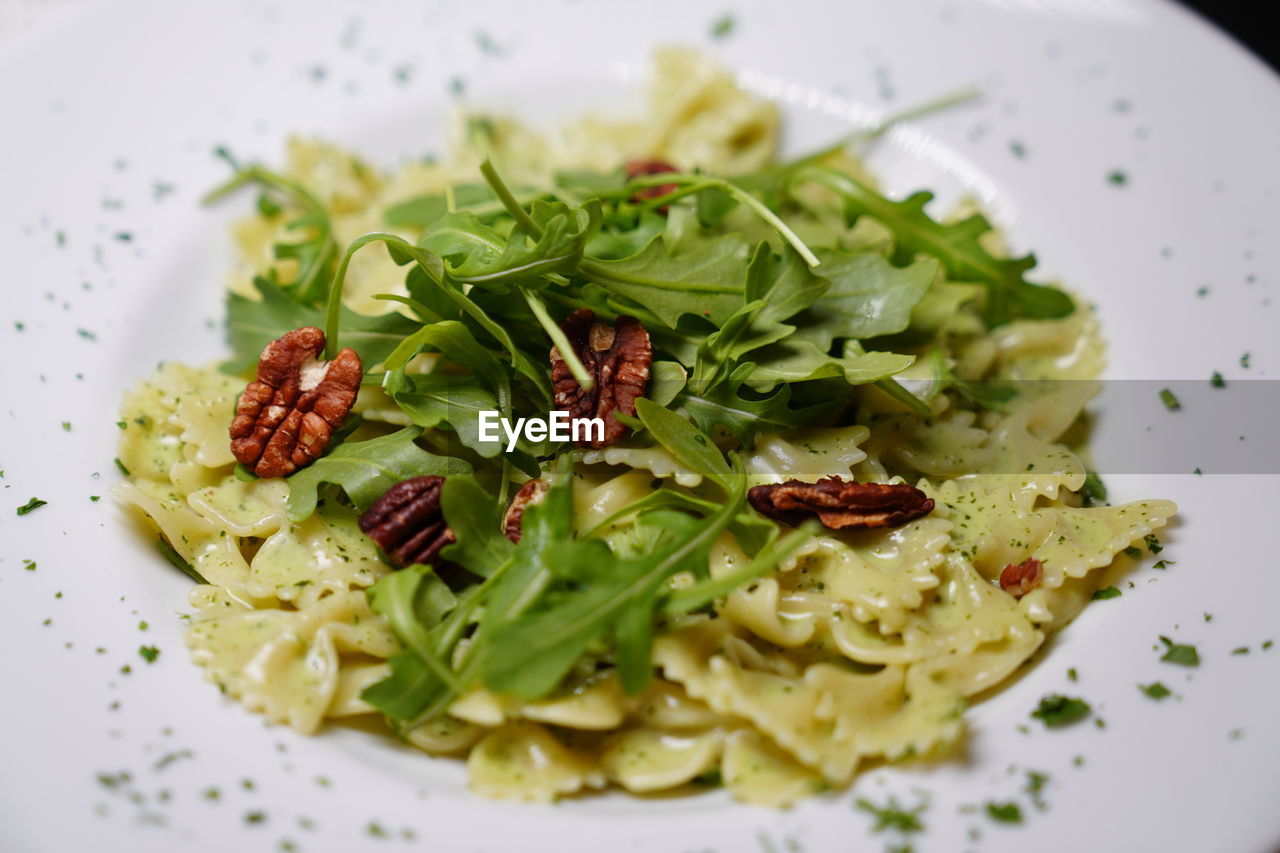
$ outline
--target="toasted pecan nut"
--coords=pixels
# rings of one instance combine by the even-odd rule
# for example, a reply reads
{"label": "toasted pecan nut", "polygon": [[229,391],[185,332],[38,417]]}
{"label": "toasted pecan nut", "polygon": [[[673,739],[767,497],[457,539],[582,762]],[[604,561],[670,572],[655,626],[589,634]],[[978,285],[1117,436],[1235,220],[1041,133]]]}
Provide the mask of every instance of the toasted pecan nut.
{"label": "toasted pecan nut", "polygon": [[848,482],[839,477],[827,477],[813,484],[793,479],[780,484],[755,486],[748,491],[748,501],[760,514],[790,525],[795,525],[815,515],[824,526],[833,529],[858,529],[895,527],[924,516],[933,510],[934,502],[924,492],[909,485]]}
{"label": "toasted pecan nut", "polygon": [[363,374],[361,362],[354,350],[343,348],[332,362],[317,361],[325,345],[325,334],[316,327],[305,327],[290,332],[265,346],[259,361],[256,380],[250,383],[239,399],[229,433],[234,457],[260,477],[283,477],[307,465],[322,455],[334,431],[341,426],[357,397]]}
{"label": "toasted pecan nut", "polygon": [[598,440],[578,440],[577,446],[599,448],[614,444],[626,431],[626,427],[614,417],[614,411],[634,416],[636,399],[643,395],[649,378],[652,359],[652,350],[648,333],[635,317],[619,316],[615,327],[596,322],[593,310],[579,308],[572,312],[561,326],[583,365],[595,381],[595,387],[588,392],[579,385],[556,347],[551,350],[553,394],[556,407],[569,413],[572,421],[597,417],[604,421],[603,436]]}
{"label": "toasted pecan nut", "polygon": [[522,485],[513,498],[504,516],[503,527],[505,537],[514,543],[519,543],[522,536],[522,518],[526,507],[542,502],[550,486],[545,480],[535,479],[529,481]]}
{"label": "toasted pecan nut", "polygon": [[1043,565],[1041,561],[1035,558],[1030,558],[1018,564],[1007,564],[999,576],[1000,588],[1019,599],[1039,586],[1043,578]]}
{"label": "toasted pecan nut", "polygon": [[359,519],[359,528],[376,543],[396,566],[402,567],[414,564],[439,565],[439,552],[457,539],[445,522],[441,508],[441,492],[445,478],[438,476],[421,476],[402,481],[391,487]]}
{"label": "toasted pecan nut", "polygon": [[[626,174],[628,181],[632,180],[638,177],[658,174],[679,172],[676,167],[666,162],[658,160],[631,160],[626,165]],[[632,196],[632,201],[639,202],[668,195],[678,189],[678,185],[673,183],[641,188],[636,190]],[[657,212],[666,215],[668,208],[664,204]]]}

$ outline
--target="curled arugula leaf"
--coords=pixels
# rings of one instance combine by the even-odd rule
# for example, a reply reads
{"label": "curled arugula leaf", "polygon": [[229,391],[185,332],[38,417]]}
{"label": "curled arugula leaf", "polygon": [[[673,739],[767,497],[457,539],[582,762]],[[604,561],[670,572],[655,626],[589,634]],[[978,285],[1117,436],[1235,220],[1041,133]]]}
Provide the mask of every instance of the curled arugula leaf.
{"label": "curled arugula leaf", "polygon": [[[205,196],[204,203],[211,203],[246,185],[255,184],[286,199],[291,204],[301,209],[301,214],[288,222],[286,229],[304,234],[301,240],[273,244],[275,258],[296,260],[298,271],[293,281],[283,285],[289,294],[301,303],[310,304],[325,298],[334,265],[339,253],[327,209],[311,192],[294,180],[256,165],[241,168],[232,161],[237,170],[231,179]],[[260,199],[259,209],[264,209]]]}
{"label": "curled arugula leaf", "polygon": [[[227,295],[227,328],[233,356],[219,367],[226,372],[239,374],[252,370],[266,345],[289,331],[305,326],[323,327],[326,321],[324,309],[297,301],[278,285],[260,276],[253,283],[261,298],[257,301],[232,292]],[[417,323],[397,313],[370,316],[356,313],[342,306],[339,316],[342,332],[342,344],[356,350],[366,368],[381,363],[411,333],[419,327]]]}
{"label": "curled arugula leaf", "polygon": [[871,215],[889,227],[897,238],[899,261],[910,261],[921,253],[937,259],[952,277],[960,281],[980,282],[987,286],[985,317],[990,326],[1004,325],[1016,317],[1045,319],[1064,316],[1074,311],[1074,303],[1066,293],[1056,288],[1027,282],[1023,274],[1036,264],[1033,254],[1016,259],[996,259],[982,247],[978,238],[991,230],[991,224],[978,213],[955,224],[942,224],[931,218],[924,209],[934,194],[918,191],[899,203],[886,198],[851,176],[830,168],[810,166],[795,171],[790,180],[799,183],[809,181],[820,183],[839,194],[852,215]]}
{"label": "curled arugula leaf", "polygon": [[391,434],[359,442],[344,442],[325,456],[289,477],[289,495],[285,515],[293,522],[304,520],[315,511],[321,484],[330,483],[340,486],[358,509],[364,511],[391,486],[402,480],[417,476],[467,473],[471,468],[464,460],[434,455],[417,446],[413,441],[423,432],[419,427],[409,427]]}
{"label": "curled arugula leaf", "polygon": [[572,208],[560,202],[534,201],[529,217],[538,227],[537,234],[518,221],[508,237],[504,238],[469,212],[450,213],[439,219],[425,231],[419,240],[419,246],[444,258],[447,273],[454,281],[490,288],[517,283],[527,286],[545,287],[544,276],[575,271],[582,257],[586,242],[599,228],[601,217],[599,201],[592,201],[580,208]]}

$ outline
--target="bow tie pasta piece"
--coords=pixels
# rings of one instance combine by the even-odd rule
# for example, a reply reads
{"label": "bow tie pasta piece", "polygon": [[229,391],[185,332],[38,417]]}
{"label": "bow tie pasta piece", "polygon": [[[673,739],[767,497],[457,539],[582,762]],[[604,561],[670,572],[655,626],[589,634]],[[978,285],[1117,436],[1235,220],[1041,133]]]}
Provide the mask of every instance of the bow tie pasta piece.
{"label": "bow tie pasta piece", "polygon": [[247,587],[254,596],[270,596],[305,607],[321,599],[325,594],[369,587],[390,570],[381,560],[372,541],[359,531],[355,511],[336,504],[327,504],[302,522],[289,524],[267,538],[251,561]]}
{"label": "bow tie pasta piece", "polygon": [[561,743],[542,725],[524,720],[505,724],[485,735],[470,751],[467,762],[471,789],[486,797],[533,802],[550,802],[561,796],[578,792],[584,788],[603,788],[606,780],[595,761]]}
{"label": "bow tie pasta piece", "polygon": [[753,451],[746,459],[746,467],[753,485],[783,482],[790,479],[812,480],[827,476],[848,476],[855,466],[867,459],[867,454],[861,447],[871,432],[864,425],[838,428],[813,428],[790,431],[785,438],[775,433],[758,437]]}
{"label": "bow tie pasta piece", "polygon": [[917,755],[959,735],[963,702],[959,695],[923,673],[908,677],[908,667],[887,666],[869,674],[829,663],[815,663],[794,674],[783,674],[791,666],[751,667],[740,657],[734,661],[725,652],[732,629],[718,622],[704,622],[658,638],[653,656],[667,678],[683,684],[687,692],[718,712],[743,718],[806,766],[819,771],[832,784],[847,784],[862,757],[881,756],[892,759],[909,753]]}
{"label": "bow tie pasta piece", "polygon": [[601,766],[609,779],[634,792],[648,792],[678,787],[718,766],[724,741],[724,732],[718,729],[701,732],[675,732],[649,728],[633,728],[619,731],[605,740],[601,754]]}
{"label": "bow tie pasta piece", "polygon": [[207,596],[194,617],[186,639],[196,663],[206,669],[206,677],[250,709],[260,711],[273,722],[284,723],[303,733],[316,732],[338,693],[341,655],[347,653],[386,659],[400,648],[384,621],[369,610],[363,592],[352,591],[332,595],[303,610],[253,609],[238,605],[217,592]]}

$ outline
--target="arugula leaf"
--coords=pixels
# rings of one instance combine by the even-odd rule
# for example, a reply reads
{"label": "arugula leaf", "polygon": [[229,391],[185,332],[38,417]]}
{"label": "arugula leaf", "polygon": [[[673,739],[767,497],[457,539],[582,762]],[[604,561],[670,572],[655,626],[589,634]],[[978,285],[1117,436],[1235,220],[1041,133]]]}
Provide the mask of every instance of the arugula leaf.
{"label": "arugula leaf", "polygon": [[853,252],[835,249],[820,249],[816,252],[822,263],[815,271],[830,282],[829,289],[802,314],[791,320],[797,325],[795,337],[811,342],[824,351],[838,338],[870,338],[902,332],[910,324],[913,309],[921,300],[939,273],[939,263],[931,258],[920,259],[905,267],[896,267],[877,252]]}
{"label": "arugula leaf", "polygon": [[815,304],[832,286],[832,271],[822,251],[817,252],[822,264],[816,274],[791,246],[785,246],[781,256],[775,255],[766,243],[760,243],[749,265],[744,286],[744,297],[747,301],[764,300],[764,304],[758,313],[760,320],[766,323],[786,320]]}
{"label": "arugula leaf", "polygon": [[684,417],[645,398],[636,399],[636,414],[655,440],[670,452],[678,461],[716,483],[729,492],[733,491],[731,470],[722,453],[705,433]]}
{"label": "arugula leaf", "polygon": [[515,547],[503,534],[504,507],[471,477],[451,475],[442,486],[441,510],[457,540],[442,551],[443,557],[466,567],[469,571],[482,577],[489,577],[496,568],[511,558]]}
{"label": "arugula leaf", "polygon": [[684,388],[687,380],[687,373],[682,365],[676,362],[659,360],[653,362],[650,369],[650,382],[645,396],[659,406],[668,406]]}
{"label": "arugula leaf", "polygon": [[591,235],[585,246],[584,254],[596,260],[617,260],[631,257],[641,251],[663,232],[667,224],[666,219],[653,212],[647,211],[642,213],[634,220],[613,228],[607,220],[600,230]]}
{"label": "arugula leaf", "polygon": [[[347,251],[344,260],[348,259],[354,250],[375,241],[384,243],[393,260],[399,265],[412,263],[417,266],[406,278],[406,284],[414,300],[432,305],[450,302],[469,319],[506,349],[517,372],[528,380],[528,385],[535,395],[537,406],[546,409],[552,408],[547,369],[539,367],[516,343],[505,327],[495,321],[455,283],[446,277],[442,260],[435,254],[409,243],[398,236],[390,233],[374,232],[359,237]],[[335,287],[330,300],[326,329],[335,334],[340,318],[334,311],[340,309],[340,288]]]}
{"label": "arugula leaf", "polygon": [[760,243],[747,267],[743,294],[748,301],[725,321],[719,330],[707,336],[697,349],[690,387],[696,393],[704,393],[712,384],[725,378],[747,353],[780,341],[793,333],[794,327],[780,322],[812,304],[828,287],[827,281],[813,274],[795,251],[787,247],[780,259],[775,256],[767,243]]}
{"label": "arugula leaf", "polygon": [[687,314],[705,318],[720,326],[742,305],[746,270],[750,251],[747,241],[738,233],[729,233],[698,240],[674,252],[668,250],[664,237],[657,237],[640,252],[629,258],[613,261],[585,259],[580,266],[580,273],[609,291],[633,301],[643,307],[670,328],[675,328],[680,317]]}
{"label": "arugula leaf", "polygon": [[277,193],[302,210],[301,215],[290,221],[286,227],[289,231],[311,232],[299,241],[274,244],[273,249],[276,259],[291,259],[297,262],[298,272],[294,280],[283,287],[287,293],[302,304],[311,304],[326,298],[333,267],[339,254],[327,209],[310,191],[292,179],[254,165],[244,168],[237,167],[237,173],[226,183],[207,194],[203,201],[209,204],[248,184],[257,184],[265,190],[259,201],[259,208],[266,214],[262,201],[270,202],[265,193]]}
{"label": "arugula leaf", "polygon": [[794,336],[761,350],[754,355],[758,361],[754,370],[744,379],[747,385],[757,391],[766,392],[782,383],[793,383],[833,377],[843,378],[849,385],[869,384],[903,371],[915,362],[915,356],[889,352],[856,352],[837,358],[829,355],[807,340]]}
{"label": "arugula leaf", "polygon": [[[266,345],[289,331],[306,326],[324,327],[326,321],[324,309],[306,305],[296,301],[278,285],[258,276],[253,283],[262,298],[256,301],[232,292],[227,296],[227,319],[229,340],[233,351],[233,357],[219,366],[224,372],[239,374],[252,370]],[[359,314],[342,306],[340,316],[342,332],[341,344],[356,350],[366,368],[381,363],[419,324],[397,313],[373,316]]]}
{"label": "arugula leaf", "polygon": [[[209,583],[194,567],[191,563],[181,556],[168,540],[161,535],[154,544],[155,549],[172,565],[199,585]],[[27,568],[34,570],[34,563]]]}
{"label": "arugula leaf", "polygon": [[525,224],[518,223],[505,241],[496,231],[480,222],[474,214],[467,212],[447,214],[426,230],[419,241],[419,246],[444,258],[448,275],[456,281],[490,288],[516,282],[526,285],[537,284],[542,276],[576,271],[587,240],[599,227],[601,219],[600,203],[594,200],[575,210],[560,202],[534,201],[529,215],[541,232],[535,236]]}
{"label": "arugula leaf", "polygon": [[370,609],[387,619],[403,649],[388,660],[390,671],[389,676],[365,689],[360,696],[394,721],[414,721],[432,702],[453,697],[463,692],[466,686],[446,662],[458,633],[450,630],[453,620],[447,618],[462,612],[458,599],[428,566],[414,565],[385,576],[368,590]]}
{"label": "arugula leaf", "polygon": [[[444,193],[440,193],[413,198],[389,207],[384,214],[383,221],[386,226],[393,228],[427,228],[449,212],[448,200]],[[486,184],[459,184],[452,187],[456,211],[468,211],[479,216],[504,212],[491,188]]]}
{"label": "arugula leaf", "polygon": [[[644,662],[648,672],[646,633],[633,623],[635,613],[627,614],[628,609],[648,602],[662,584],[691,559],[705,560],[707,549],[736,513],[745,493],[745,478],[737,478],[735,487],[722,508],[698,524],[680,524],[684,529],[671,530],[666,547],[633,559],[618,559],[601,540],[561,539],[546,549],[552,556],[553,573],[571,582],[520,618],[497,627],[484,666],[484,681],[491,690],[532,698],[546,694],[556,686],[593,640],[612,630],[616,633],[620,616],[628,615],[628,643],[634,646],[645,644]],[[641,688],[648,677],[631,674],[626,685],[633,690]],[[639,660],[637,648],[629,650],[628,660]]]}
{"label": "arugula leaf", "polygon": [[463,445],[474,450],[484,458],[494,458],[503,452],[503,441],[481,441],[479,434],[479,414],[484,411],[499,411],[498,399],[473,377],[450,375],[425,375],[405,378],[401,389],[396,392],[393,398],[401,410],[405,412],[416,426],[430,428],[445,423],[456,432]]}
{"label": "arugula leaf", "polygon": [[293,522],[304,520],[314,512],[318,501],[318,491],[322,483],[331,483],[341,486],[358,509],[364,511],[391,486],[402,480],[417,476],[468,473],[471,468],[464,460],[433,455],[417,446],[414,441],[423,431],[417,427],[408,427],[394,433],[360,442],[347,442],[289,477],[289,496],[286,506],[286,517]]}
{"label": "arugula leaf", "polygon": [[1023,274],[1036,264],[1033,255],[1015,259],[999,259],[992,256],[980,245],[979,237],[992,229],[989,222],[979,214],[953,224],[940,224],[926,213],[925,206],[934,196],[928,192],[918,192],[899,202],[891,201],[854,178],[830,168],[806,167],[794,173],[793,181],[819,183],[840,194],[852,215],[871,215],[892,229],[898,244],[898,261],[909,260],[921,253],[937,258],[951,278],[961,281],[976,281],[988,286],[984,313],[989,326],[1000,326],[1019,316],[1042,319],[1066,316],[1074,310],[1074,304],[1067,294],[1059,289],[1026,281]]}
{"label": "arugula leaf", "polygon": [[789,407],[793,386],[784,384],[767,396],[744,397],[742,384],[758,368],[752,364],[745,364],[736,369],[727,381],[719,383],[703,394],[697,395],[686,389],[674,401],[680,410],[689,415],[703,432],[713,433],[718,425],[732,432],[744,445],[748,445],[756,434],[762,432],[779,432],[810,424],[822,415],[847,404],[845,399],[832,399],[795,409]]}

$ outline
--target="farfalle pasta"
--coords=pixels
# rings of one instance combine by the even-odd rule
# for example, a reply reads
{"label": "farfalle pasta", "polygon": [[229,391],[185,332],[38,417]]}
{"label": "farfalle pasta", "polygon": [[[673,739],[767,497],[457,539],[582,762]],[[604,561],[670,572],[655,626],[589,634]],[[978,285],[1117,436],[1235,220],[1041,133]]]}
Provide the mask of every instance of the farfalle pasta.
{"label": "farfalle pasta", "polygon": [[[674,51],[658,57],[652,116],[618,124],[591,119],[544,137],[509,119],[471,115],[459,120],[457,157],[382,173],[328,144],[293,141],[285,177],[252,166],[232,183],[260,183],[273,201],[235,229],[242,256],[229,288],[233,360],[221,368],[163,364],[124,399],[119,460],[130,476],[115,492],[146,519],[172,559],[196,578],[187,637],[193,659],[226,695],[273,721],[312,734],[333,719],[382,714],[402,739],[442,761],[464,761],[474,792],[539,802],[615,786],[638,794],[722,783],[739,800],[776,807],[851,781],[864,761],[928,757],[964,736],[966,701],[999,686],[1087,604],[1102,569],[1167,523],[1176,507],[1159,499],[1109,505],[1085,497],[1087,467],[1073,434],[1104,363],[1096,319],[1079,299],[1021,278],[1028,264],[999,253],[984,219],[949,226],[927,218],[920,201],[888,202],[842,148],[776,164],[777,113],[704,58]],[[327,326],[318,365],[344,345],[357,350],[366,374],[351,413],[334,417],[324,454],[289,478],[255,476],[231,454],[227,428],[260,350],[290,328],[272,328],[266,317]],[[595,357],[591,406],[619,417],[605,446],[585,448],[528,433],[487,446],[473,419],[480,408],[524,419],[552,406],[550,347],[558,347],[557,382],[585,382],[559,322],[585,309]],[[822,501],[843,501],[831,478],[909,492],[911,508],[847,525],[820,524]],[[401,506],[379,518],[401,541],[430,536],[429,564],[393,564],[361,521],[388,488],[411,479]],[[747,489],[811,488],[815,508],[760,515],[746,502]],[[929,248],[942,235],[991,274],[977,282]],[[1038,560],[1027,588],[1001,588],[1004,568]],[[628,399],[613,409],[611,375],[631,369]],[[531,478],[544,481],[509,518],[511,495]],[[634,345],[625,353],[606,339],[624,325]],[[280,382],[312,383],[305,364]]]}

